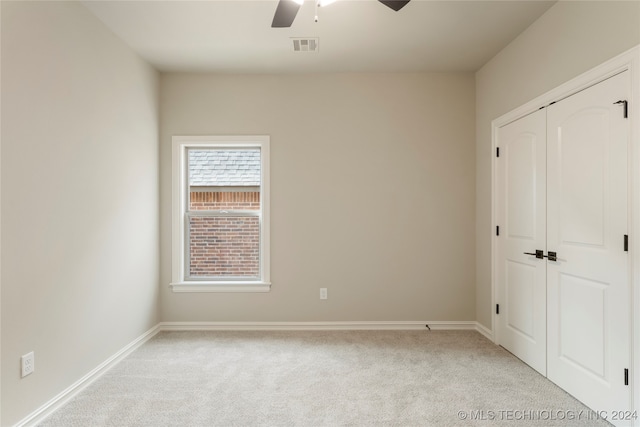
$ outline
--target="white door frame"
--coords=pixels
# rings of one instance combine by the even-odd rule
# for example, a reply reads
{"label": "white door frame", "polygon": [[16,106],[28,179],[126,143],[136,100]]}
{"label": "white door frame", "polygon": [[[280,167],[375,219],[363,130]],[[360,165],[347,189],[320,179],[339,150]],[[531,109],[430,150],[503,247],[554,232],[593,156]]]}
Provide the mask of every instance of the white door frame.
{"label": "white door frame", "polygon": [[[493,340],[497,345],[499,341],[495,309],[497,290],[496,260],[497,246],[495,231],[497,225],[497,194],[496,157],[497,137],[499,128],[551,103],[556,102],[626,70],[630,70],[631,80],[631,96],[629,100],[629,112],[631,143],[629,159],[629,206],[630,230],[629,248],[631,260],[630,265],[631,291],[630,306],[632,318],[631,337],[631,353],[630,358],[633,362],[630,387],[633,405],[633,410],[640,412],[640,112],[640,45],[631,49],[565,83],[492,121],[492,226],[490,230],[492,243],[491,254],[492,263],[491,270],[492,293],[491,300],[492,320],[491,325]],[[640,427],[640,419],[633,424]]]}

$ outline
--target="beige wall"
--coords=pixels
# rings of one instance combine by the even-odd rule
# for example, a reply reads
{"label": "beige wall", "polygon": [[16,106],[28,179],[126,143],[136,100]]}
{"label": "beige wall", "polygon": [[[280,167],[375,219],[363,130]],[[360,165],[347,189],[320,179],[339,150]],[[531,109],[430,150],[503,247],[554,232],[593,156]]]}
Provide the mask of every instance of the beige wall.
{"label": "beige wall", "polygon": [[[164,321],[310,321],[475,320],[474,259],[474,76],[469,74],[221,75],[195,74],[163,74],[161,78],[161,316]],[[177,294],[170,291],[171,187],[171,136],[176,135],[201,135],[266,134],[271,136],[271,245],[272,291],[265,294]],[[329,300],[319,301],[319,287],[328,287]]]}
{"label": "beige wall", "polygon": [[[474,74],[374,74],[266,75],[162,74],[158,123],[158,75],[78,3],[2,1],[2,161],[1,165],[2,271],[2,426],[17,422],[160,321],[295,321],[476,320],[491,326],[490,251],[491,227],[490,208],[491,120],[640,42],[640,2],[559,2],[484,67]],[[264,294],[175,294],[170,291],[171,197],[171,135],[267,134],[271,136],[272,292]],[[36,354],[36,374],[19,379],[19,356],[33,350]],[[319,287],[328,287],[329,300],[318,300]]]}
{"label": "beige wall", "polygon": [[[75,2],[2,2],[2,116],[2,310],[2,426],[12,425],[54,397],[158,322],[158,150],[157,73],[144,63],[82,6]],[[35,374],[20,379],[20,355],[35,350]]]}
{"label": "beige wall", "polygon": [[491,121],[534,98],[554,88],[578,75],[640,43],[640,1],[617,2],[613,1],[569,1],[557,3],[517,38],[476,73],[476,267],[477,320],[486,327],[491,327],[491,241],[492,237],[491,214]]}

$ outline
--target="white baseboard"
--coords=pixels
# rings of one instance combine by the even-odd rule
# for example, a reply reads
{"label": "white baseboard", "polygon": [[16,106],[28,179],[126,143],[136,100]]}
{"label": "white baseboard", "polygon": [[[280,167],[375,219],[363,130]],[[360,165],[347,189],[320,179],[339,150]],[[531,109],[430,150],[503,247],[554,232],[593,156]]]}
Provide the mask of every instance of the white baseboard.
{"label": "white baseboard", "polygon": [[134,340],[104,362],[15,425],[14,427],[30,427],[36,425],[65,404],[102,376],[123,359],[161,331],[211,331],[232,330],[236,331],[283,330],[474,330],[492,340],[492,331],[475,321],[346,321],[344,322],[161,322]]}
{"label": "white baseboard", "polygon": [[475,321],[476,325],[476,331],[477,331],[483,335],[488,339],[493,342],[494,342],[494,340],[493,331],[489,329],[483,325]]}
{"label": "white baseboard", "polygon": [[159,325],[156,325],[130,343],[87,374],[15,425],[14,427],[27,427],[34,426],[38,424],[81,392],[98,379],[123,359],[142,345],[154,336],[160,331]]}
{"label": "white baseboard", "polygon": [[242,331],[271,330],[429,330],[477,330],[478,324],[474,321],[357,321],[327,321],[325,322],[162,322],[158,325],[161,331],[214,331],[227,330]]}

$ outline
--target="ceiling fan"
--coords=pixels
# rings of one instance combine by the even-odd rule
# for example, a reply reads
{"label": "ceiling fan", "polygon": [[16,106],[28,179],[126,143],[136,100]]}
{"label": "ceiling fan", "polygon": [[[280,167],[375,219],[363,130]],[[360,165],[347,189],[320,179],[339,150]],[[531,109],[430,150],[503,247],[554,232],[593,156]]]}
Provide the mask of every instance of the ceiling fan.
{"label": "ceiling fan", "polygon": [[[304,0],[279,0],[275,13],[271,27],[274,28],[285,28],[291,26]],[[377,0],[395,11],[399,11],[411,0]],[[322,6],[333,2],[333,0],[317,0],[317,5]]]}

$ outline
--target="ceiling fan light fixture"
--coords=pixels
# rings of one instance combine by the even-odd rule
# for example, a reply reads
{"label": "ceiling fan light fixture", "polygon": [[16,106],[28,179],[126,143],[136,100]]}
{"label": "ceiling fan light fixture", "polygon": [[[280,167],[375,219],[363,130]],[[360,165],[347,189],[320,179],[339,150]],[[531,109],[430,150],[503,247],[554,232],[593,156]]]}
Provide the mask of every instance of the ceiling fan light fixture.
{"label": "ceiling fan light fixture", "polygon": [[[278,0],[278,4],[274,16],[271,27],[274,28],[290,28],[300,8],[303,4],[305,0]],[[412,0],[377,0],[381,3],[397,12]],[[318,11],[319,7],[324,7],[338,0],[314,0],[316,13],[313,21],[318,22]]]}

